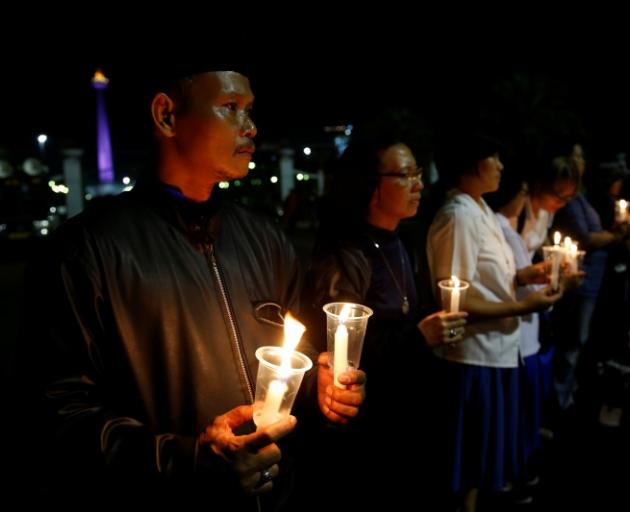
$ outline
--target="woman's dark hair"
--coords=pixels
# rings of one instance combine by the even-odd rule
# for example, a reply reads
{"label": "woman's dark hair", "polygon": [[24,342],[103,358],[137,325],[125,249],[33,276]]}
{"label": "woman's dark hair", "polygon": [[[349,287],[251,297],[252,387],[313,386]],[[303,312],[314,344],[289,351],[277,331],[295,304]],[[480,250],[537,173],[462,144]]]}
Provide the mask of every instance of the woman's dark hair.
{"label": "woman's dark hair", "polygon": [[497,211],[509,203],[521,192],[525,180],[523,170],[516,167],[507,166],[502,173],[501,178],[500,185],[497,191],[490,193],[484,195],[484,199],[493,210]]}
{"label": "woman's dark hair", "polygon": [[353,139],[340,158],[335,161],[329,166],[330,184],[328,192],[324,198],[320,211],[320,226],[318,238],[320,244],[327,245],[327,241],[333,244],[337,241],[351,237],[353,233],[360,232],[368,217],[370,203],[378,184],[378,170],[381,153],[396,144],[405,144],[395,136],[380,134],[376,136],[364,136]]}
{"label": "woman's dark hair", "polygon": [[534,174],[529,180],[532,193],[546,192],[553,191],[556,183],[560,181],[570,181],[575,183],[578,189],[581,182],[580,175],[574,161],[569,157],[563,156],[559,156],[545,162],[544,161],[540,171]]}
{"label": "woman's dark hair", "polygon": [[331,176],[331,184],[329,192],[333,214],[338,219],[330,219],[333,223],[337,224],[341,223],[356,226],[364,223],[369,211],[369,205],[378,184],[378,167],[381,153],[390,147],[401,142],[394,138],[386,137],[372,138],[368,136],[352,141],[338,160],[333,163],[330,168]]}
{"label": "woman's dark hair", "polygon": [[553,138],[546,143],[543,152],[544,158],[549,161],[559,157],[570,157],[577,145],[581,146],[583,149],[583,144],[578,136],[570,135],[565,135]]}
{"label": "woman's dark hair", "polygon": [[479,162],[484,159],[498,153],[501,148],[499,141],[488,135],[478,132],[452,134],[440,142],[436,155],[436,163],[440,177],[448,187],[455,186],[460,177],[476,170]]}

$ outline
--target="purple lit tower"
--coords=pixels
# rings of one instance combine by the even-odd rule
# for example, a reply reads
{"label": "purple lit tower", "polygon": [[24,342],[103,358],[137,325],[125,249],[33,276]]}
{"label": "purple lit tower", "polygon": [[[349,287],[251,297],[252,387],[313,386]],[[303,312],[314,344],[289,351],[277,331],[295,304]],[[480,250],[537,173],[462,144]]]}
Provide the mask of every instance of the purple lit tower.
{"label": "purple lit tower", "polygon": [[92,80],[92,85],[96,92],[97,108],[97,157],[99,180],[101,184],[112,184],[114,181],[114,173],[112,149],[104,93],[106,89],[109,81],[101,71],[97,69]]}

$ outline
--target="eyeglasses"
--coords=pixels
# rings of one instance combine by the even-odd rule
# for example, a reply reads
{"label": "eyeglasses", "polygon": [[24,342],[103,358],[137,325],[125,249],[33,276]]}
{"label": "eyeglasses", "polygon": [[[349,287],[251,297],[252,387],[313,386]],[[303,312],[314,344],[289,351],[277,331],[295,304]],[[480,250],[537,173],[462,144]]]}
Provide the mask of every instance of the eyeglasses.
{"label": "eyeglasses", "polygon": [[412,172],[397,172],[379,173],[378,176],[381,177],[391,177],[396,178],[402,182],[406,185],[413,185],[414,181],[422,182],[422,179],[424,170],[422,167],[418,167]]}
{"label": "eyeglasses", "polygon": [[577,194],[567,195],[562,195],[557,192],[554,190],[549,190],[548,193],[553,196],[558,200],[564,203],[568,203],[569,202],[575,198]]}

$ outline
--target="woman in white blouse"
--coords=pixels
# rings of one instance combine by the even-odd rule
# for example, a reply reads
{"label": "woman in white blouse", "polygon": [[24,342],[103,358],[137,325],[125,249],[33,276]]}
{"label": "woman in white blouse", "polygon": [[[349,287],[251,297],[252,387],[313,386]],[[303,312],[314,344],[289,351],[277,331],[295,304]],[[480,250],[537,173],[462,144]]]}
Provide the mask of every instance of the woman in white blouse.
{"label": "woman in white blouse", "polygon": [[435,348],[434,353],[438,358],[438,389],[445,459],[449,489],[463,498],[464,510],[475,510],[478,490],[497,491],[516,473],[516,428],[518,420],[518,373],[520,331],[519,316],[550,307],[560,296],[546,288],[534,292],[519,301],[514,294],[516,285],[547,282],[543,266],[532,266],[516,271],[513,255],[495,215],[482,198],[483,194],[498,190],[503,168],[498,152],[498,142],[480,134],[465,134],[450,145],[450,152],[437,160],[441,176],[453,185],[447,200],[436,216],[430,228],[427,241],[427,253],[431,276],[434,283],[454,275],[470,283],[464,307],[470,316],[465,339],[459,343]]}

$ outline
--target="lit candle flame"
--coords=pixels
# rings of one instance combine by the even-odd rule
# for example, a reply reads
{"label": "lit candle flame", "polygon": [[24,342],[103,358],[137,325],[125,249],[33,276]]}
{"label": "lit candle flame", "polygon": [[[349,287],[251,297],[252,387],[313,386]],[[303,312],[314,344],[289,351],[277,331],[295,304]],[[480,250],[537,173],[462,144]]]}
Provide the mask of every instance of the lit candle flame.
{"label": "lit candle flame", "polygon": [[350,304],[345,303],[339,315],[339,319],[341,323],[345,323],[348,319],[350,315],[351,309]]}
{"label": "lit candle flame", "polygon": [[451,278],[451,282],[453,287],[456,288],[460,288],[461,284],[461,283],[458,277],[454,275],[452,275]]}
{"label": "lit candle flame", "polygon": [[556,231],[554,234],[553,241],[554,239],[554,245],[559,245],[561,240],[561,235],[559,231]]}
{"label": "lit candle flame", "polygon": [[306,329],[304,325],[298,321],[288,312],[286,313],[284,320],[284,344],[282,350],[282,357],[281,368],[285,370],[290,369],[291,363],[291,355],[298,344],[303,334]]}
{"label": "lit candle flame", "polygon": [[572,243],[572,239],[568,236],[566,236],[564,240],[564,245],[565,249],[569,250],[571,247]]}
{"label": "lit candle flame", "polygon": [[621,210],[626,210],[627,208],[627,201],[623,199],[619,200],[619,205]]}

